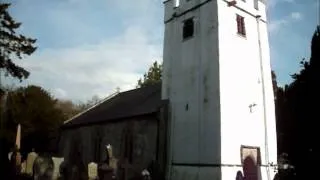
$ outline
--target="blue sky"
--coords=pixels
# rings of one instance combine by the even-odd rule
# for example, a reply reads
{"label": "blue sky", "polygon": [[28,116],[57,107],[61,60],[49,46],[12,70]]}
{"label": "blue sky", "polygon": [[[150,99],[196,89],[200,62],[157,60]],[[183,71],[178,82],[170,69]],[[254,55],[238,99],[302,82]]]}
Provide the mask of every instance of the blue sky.
{"label": "blue sky", "polygon": [[[138,80],[154,60],[162,61],[163,26],[163,0],[36,0],[6,0],[12,3],[11,12],[16,19],[23,23],[21,29],[24,34],[38,39],[37,43],[38,49],[33,55],[18,63],[30,70],[31,76],[21,84],[32,84],[39,85],[50,91],[56,98],[71,99],[75,101],[83,101],[95,95],[105,97],[117,89],[125,90],[133,88]],[[276,71],[278,82],[282,85],[291,81],[289,74],[296,72],[299,68],[299,61],[304,57],[309,58],[310,40],[317,24],[319,7],[316,0],[268,0],[269,36],[272,68]],[[7,77],[6,81],[17,85],[21,85],[17,82]]]}

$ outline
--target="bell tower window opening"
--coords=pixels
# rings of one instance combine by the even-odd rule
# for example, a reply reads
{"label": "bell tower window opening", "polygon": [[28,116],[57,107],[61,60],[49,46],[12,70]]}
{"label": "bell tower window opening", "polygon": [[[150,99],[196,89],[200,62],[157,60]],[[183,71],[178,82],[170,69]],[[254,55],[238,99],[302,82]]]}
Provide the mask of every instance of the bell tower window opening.
{"label": "bell tower window opening", "polygon": [[183,26],[183,38],[184,40],[192,37],[194,33],[194,22],[192,18],[185,20]]}
{"label": "bell tower window opening", "polygon": [[246,32],[245,25],[244,17],[241,16],[237,14],[236,16],[237,26],[237,31],[239,35],[246,36]]}

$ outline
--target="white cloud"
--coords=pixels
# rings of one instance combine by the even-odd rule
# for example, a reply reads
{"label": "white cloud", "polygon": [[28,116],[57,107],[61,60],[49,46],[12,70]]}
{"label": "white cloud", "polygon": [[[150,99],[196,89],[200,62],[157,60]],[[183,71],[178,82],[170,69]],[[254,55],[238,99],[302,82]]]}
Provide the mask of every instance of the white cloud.
{"label": "white cloud", "polygon": [[[35,37],[44,37],[44,39],[38,38],[41,43],[47,43],[46,38],[49,37],[50,43],[63,42],[68,45],[61,46],[46,44],[45,48],[40,44],[39,48],[33,55],[22,61],[17,62],[31,72],[30,77],[23,84],[32,84],[41,86],[50,91],[56,98],[68,99],[85,101],[95,95],[103,98],[116,91],[117,86],[123,91],[135,88],[138,80],[148,68],[154,60],[162,61],[162,44],[163,30],[162,19],[163,15],[162,0],[143,0],[131,1],[127,0],[107,1],[95,1],[96,4],[88,0],[70,0],[66,1],[52,2],[52,9],[50,3],[43,3],[43,1],[38,0],[38,6],[42,5],[46,5],[47,10],[43,12],[42,18],[39,18],[36,24],[32,18],[38,9],[34,7],[30,2],[22,1],[16,6],[23,10],[28,9],[25,13],[29,17],[24,19],[24,24],[30,24],[35,26],[28,29],[36,30]],[[110,17],[116,14],[116,19]],[[112,33],[112,35],[108,35],[107,31]],[[23,7],[28,4],[28,8]],[[95,7],[99,7],[97,12]],[[94,20],[93,24],[90,20]]]}
{"label": "white cloud", "polygon": [[56,96],[54,97],[61,99],[67,98],[67,92],[64,90],[60,88],[56,88],[54,91],[54,93]]}
{"label": "white cloud", "polygon": [[302,18],[302,14],[299,12],[292,12],[291,14],[291,18],[295,20],[301,20]]}
{"label": "white cloud", "polygon": [[283,27],[284,27],[290,23],[295,23],[293,22],[301,20],[303,19],[303,15],[299,12],[292,12],[291,14],[280,19],[272,20],[270,22],[268,26],[268,29],[270,33],[276,33]]}
{"label": "white cloud", "polygon": [[267,0],[267,6],[271,8],[272,8],[281,3],[295,3],[295,0]]}
{"label": "white cloud", "polygon": [[268,29],[270,33],[276,33],[279,29],[287,24],[288,24],[289,21],[288,20],[284,18],[284,19],[271,20],[269,24],[268,25]]}
{"label": "white cloud", "polygon": [[53,95],[59,98],[66,98],[67,96],[75,100],[83,100],[88,99],[94,95],[104,97],[113,92],[119,87],[123,90],[127,90],[135,87],[137,81],[141,76],[141,72],[146,71],[149,65],[155,60],[162,61],[161,52],[162,54],[162,48],[160,44],[150,44],[148,37],[141,27],[129,27],[122,35],[105,41],[99,44],[89,45],[84,45],[73,48],[65,49],[45,49],[20,63],[18,63],[32,72],[30,77],[27,82],[43,86],[51,91]]}

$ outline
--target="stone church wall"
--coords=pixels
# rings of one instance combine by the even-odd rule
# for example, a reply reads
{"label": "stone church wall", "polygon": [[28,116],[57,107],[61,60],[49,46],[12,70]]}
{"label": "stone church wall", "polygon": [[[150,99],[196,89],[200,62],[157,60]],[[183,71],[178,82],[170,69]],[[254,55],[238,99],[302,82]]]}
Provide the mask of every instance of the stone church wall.
{"label": "stone church wall", "polygon": [[124,157],[125,148],[129,148],[125,144],[124,137],[127,132],[131,132],[132,138],[132,151],[130,152],[132,156],[132,161],[130,164],[134,165],[137,172],[141,171],[149,165],[152,161],[156,159],[157,139],[157,123],[156,116],[144,116],[138,118],[122,120],[115,122],[106,123],[102,124],[85,126],[71,129],[67,129],[63,131],[60,143],[60,150],[67,161],[70,161],[72,154],[75,154],[75,149],[80,151],[82,163],[86,165],[91,162],[102,162],[106,157],[105,146],[109,144],[112,145],[114,158],[120,159]]}

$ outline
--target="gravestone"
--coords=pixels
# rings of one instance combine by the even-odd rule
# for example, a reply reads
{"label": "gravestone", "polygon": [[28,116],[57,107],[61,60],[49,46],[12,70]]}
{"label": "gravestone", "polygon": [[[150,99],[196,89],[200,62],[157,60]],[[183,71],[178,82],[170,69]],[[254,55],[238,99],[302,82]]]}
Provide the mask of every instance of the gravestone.
{"label": "gravestone", "polygon": [[27,155],[26,166],[26,172],[27,174],[32,176],[33,174],[33,166],[34,162],[38,155],[38,154],[34,152],[34,150]]}
{"label": "gravestone", "polygon": [[107,152],[109,156],[109,167],[113,169],[115,175],[116,174],[117,174],[118,163],[118,159],[114,157],[113,152],[112,146],[110,145],[108,145],[107,148]]}
{"label": "gravestone", "polygon": [[54,166],[53,175],[52,179],[55,180],[61,177],[60,170],[60,166],[64,160],[64,158],[54,157],[52,157],[52,159]]}
{"label": "gravestone", "polygon": [[146,169],[144,169],[141,173],[141,175],[143,180],[151,180],[151,176],[149,171]]}
{"label": "gravestone", "polygon": [[11,150],[8,154],[8,158],[10,162],[11,160],[11,159],[13,152]]}
{"label": "gravestone", "polygon": [[88,164],[88,174],[89,180],[96,180],[98,177],[98,165],[96,163],[92,162]]}
{"label": "gravestone", "polygon": [[34,163],[33,176],[34,180],[51,180],[52,178],[54,166],[54,164],[51,157],[47,156],[39,156],[35,159]]}
{"label": "gravestone", "polygon": [[61,177],[60,179],[62,180],[66,180],[70,179],[69,177],[69,173],[70,174],[68,170],[70,170],[68,167],[69,165],[67,161],[68,160],[64,160],[60,165],[59,170]]}
{"label": "gravestone", "polygon": [[21,172],[20,170],[21,174],[25,174],[26,172],[26,161],[23,161],[21,164]]}
{"label": "gravestone", "polygon": [[107,145],[106,148],[106,159],[102,162],[104,163],[99,164],[98,168],[98,172],[99,178],[101,180],[106,180],[115,179],[115,171],[117,167],[117,160],[113,158],[111,157],[113,157],[111,145]]}

